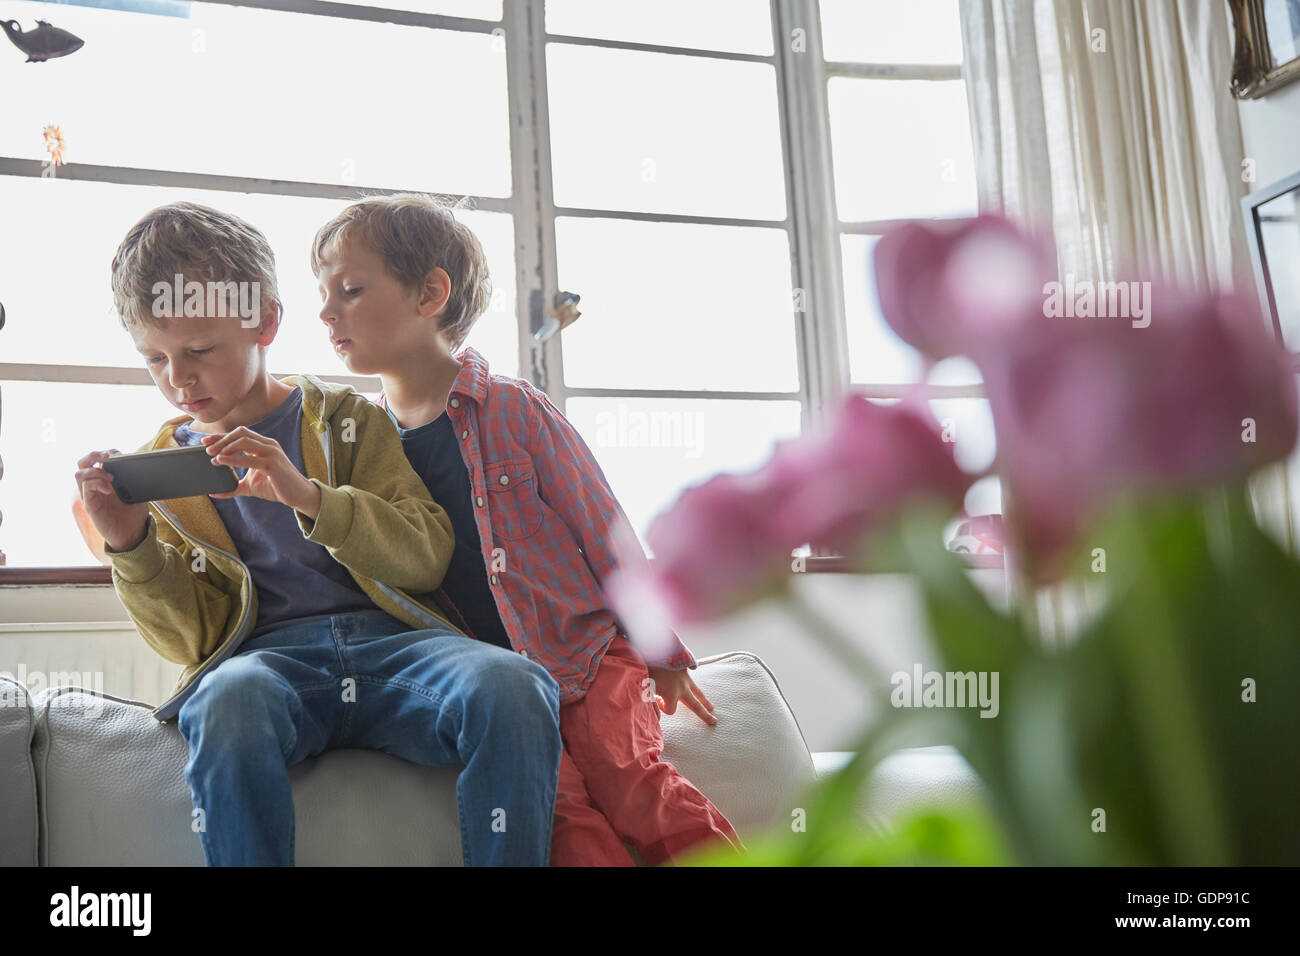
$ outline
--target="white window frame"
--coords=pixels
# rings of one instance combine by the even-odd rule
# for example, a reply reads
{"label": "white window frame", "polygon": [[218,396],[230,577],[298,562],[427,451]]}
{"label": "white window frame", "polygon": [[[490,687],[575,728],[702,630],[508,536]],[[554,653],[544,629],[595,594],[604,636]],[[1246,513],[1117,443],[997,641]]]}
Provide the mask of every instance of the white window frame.
{"label": "white window frame", "polygon": [[[961,78],[961,66],[923,66],[824,62],[818,0],[769,0],[774,53],[762,55],[546,34],[543,0],[503,0],[502,20],[490,21],[309,0],[201,0],[207,3],[482,34],[505,33],[512,189],[510,198],[469,196],[474,209],[511,214],[514,228],[519,371],[564,411],[569,397],[597,397],[799,401],[802,429],[820,417],[850,387],[871,397],[896,398],[908,385],[851,384],[840,243],[841,234],[880,235],[892,222],[841,222],[837,216],[826,82],[833,76],[932,79]],[[785,229],[789,244],[792,288],[802,290],[803,312],[790,305],[796,333],[798,388],[792,391],[739,391],[573,387],[565,385],[560,331],[539,345],[534,338],[559,290],[555,224],[558,216]],[[552,183],[546,56],[548,42],[770,64],[776,73],[786,208],[784,220],[761,220],[555,206]],[[402,190],[75,163],[59,176],[75,180],[351,200],[364,192],[394,193]],[[152,385],[152,378],[143,367],[77,366],[0,362],[0,380],[103,384]],[[0,175],[40,178],[42,161],[0,157]],[[982,386],[925,386],[929,398],[983,397]],[[322,379],[345,383],[363,392],[377,392],[380,382],[373,376],[321,374]],[[90,569],[69,567],[26,571],[84,572]],[[802,50],[794,50],[796,31],[801,31]]]}

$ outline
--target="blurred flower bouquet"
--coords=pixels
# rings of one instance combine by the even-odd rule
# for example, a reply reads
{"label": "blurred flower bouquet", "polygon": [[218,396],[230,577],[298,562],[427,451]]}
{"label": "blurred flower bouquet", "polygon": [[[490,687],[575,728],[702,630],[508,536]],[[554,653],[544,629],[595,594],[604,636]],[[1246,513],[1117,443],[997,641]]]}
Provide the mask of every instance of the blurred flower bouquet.
{"label": "blurred flower bouquet", "polygon": [[[997,675],[1001,701],[993,714],[971,707],[901,708],[887,678],[813,606],[800,605],[808,629],[888,706],[862,737],[854,760],[807,795],[807,831],[777,831],[749,844],[755,865],[951,862],[957,864],[1300,864],[1300,707],[1300,564],[1259,529],[1252,515],[1244,482],[1258,467],[1286,458],[1297,438],[1297,393],[1291,362],[1249,302],[1230,295],[1200,294],[1144,283],[1070,284],[1071,309],[1060,313],[1052,246],[997,216],[902,226],[879,240],[875,261],[881,305],[893,329],[931,361],[964,354],[980,367],[993,415],[1006,518],[1008,574],[1018,583],[1008,612],[993,607],[970,581],[961,559],[943,550],[940,537],[976,476],[964,474],[919,395],[887,407],[851,394],[813,433],[778,447],[770,461],[752,474],[721,475],[688,490],[649,530],[654,565],[632,564],[609,583],[609,599],[639,644],[650,649],[678,625],[710,621],[766,595],[801,600],[790,586],[792,550],[809,542],[831,548],[860,566],[884,554],[916,575],[936,648],[949,675]],[[870,767],[921,722],[937,723],[978,774],[990,799],[985,806],[920,808],[886,834],[869,832],[851,812]],[[1103,589],[1106,604],[1069,643],[1048,647],[1031,610],[1039,587],[1086,580]]]}

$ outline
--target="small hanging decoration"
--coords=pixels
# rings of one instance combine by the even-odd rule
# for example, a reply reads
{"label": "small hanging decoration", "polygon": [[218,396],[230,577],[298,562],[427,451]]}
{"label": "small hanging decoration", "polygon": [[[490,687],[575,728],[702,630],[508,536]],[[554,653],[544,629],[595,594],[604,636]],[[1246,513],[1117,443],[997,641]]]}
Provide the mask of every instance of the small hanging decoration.
{"label": "small hanging decoration", "polygon": [[63,155],[66,148],[66,143],[59,126],[45,126],[43,132],[45,147],[51,158],[51,165],[56,166],[64,164]]}
{"label": "small hanging decoration", "polygon": [[43,20],[38,20],[36,29],[24,32],[16,20],[0,21],[9,39],[18,49],[27,54],[28,58],[26,62],[40,62],[74,53],[84,45],[84,41],[70,32],[54,26]]}

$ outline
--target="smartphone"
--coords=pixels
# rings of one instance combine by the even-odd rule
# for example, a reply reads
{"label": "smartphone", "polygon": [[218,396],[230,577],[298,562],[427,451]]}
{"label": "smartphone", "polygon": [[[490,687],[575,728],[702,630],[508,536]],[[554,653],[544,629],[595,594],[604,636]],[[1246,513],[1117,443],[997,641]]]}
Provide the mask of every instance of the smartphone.
{"label": "smartphone", "polygon": [[214,465],[204,444],[187,447],[113,456],[103,461],[102,468],[113,475],[113,486],[120,500],[128,504],[165,499],[182,498],[231,491],[237,487],[239,480],[231,467]]}

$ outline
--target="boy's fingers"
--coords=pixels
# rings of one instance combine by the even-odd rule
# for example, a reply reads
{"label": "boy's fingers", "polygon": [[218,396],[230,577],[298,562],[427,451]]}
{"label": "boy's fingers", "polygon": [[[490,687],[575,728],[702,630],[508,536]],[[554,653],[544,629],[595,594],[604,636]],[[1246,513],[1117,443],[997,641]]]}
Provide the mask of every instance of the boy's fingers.
{"label": "boy's fingers", "polygon": [[234,438],[220,443],[220,448],[216,443],[208,448],[211,455],[215,449],[217,454],[225,454],[243,448],[256,448],[260,447],[246,438]]}
{"label": "boy's fingers", "polygon": [[231,432],[220,442],[216,442],[208,446],[209,454],[215,458],[219,455],[231,452],[236,449],[255,449],[259,451],[266,452],[277,446],[275,442],[251,432],[240,436],[237,432]]}
{"label": "boy's fingers", "polygon": [[104,451],[97,450],[91,452],[79,459],[77,463],[80,468],[87,468],[93,465],[96,461],[101,461],[116,453],[116,450]]}
{"label": "boy's fingers", "polygon": [[690,698],[696,699],[702,706],[708,710],[713,710],[713,705],[691,676],[688,671],[684,670],[681,672],[686,685],[681,694],[683,700]]}
{"label": "boy's fingers", "polygon": [[212,462],[218,465],[228,465],[236,467],[250,467],[255,466],[264,461],[265,456],[257,452],[246,449],[231,449],[213,457]]}
{"label": "boy's fingers", "polygon": [[206,446],[210,455],[215,455],[222,449],[231,437],[231,433],[228,432],[213,436],[205,436],[201,439],[202,443]]}
{"label": "boy's fingers", "polygon": [[688,707],[702,719],[706,724],[713,725],[717,725],[717,718],[707,711],[712,709],[712,704],[708,705],[708,710],[694,694],[692,694],[683,698]]}
{"label": "boy's fingers", "polygon": [[85,484],[106,481],[111,483],[114,479],[112,473],[91,467],[84,467],[77,470],[75,476],[79,484]]}

